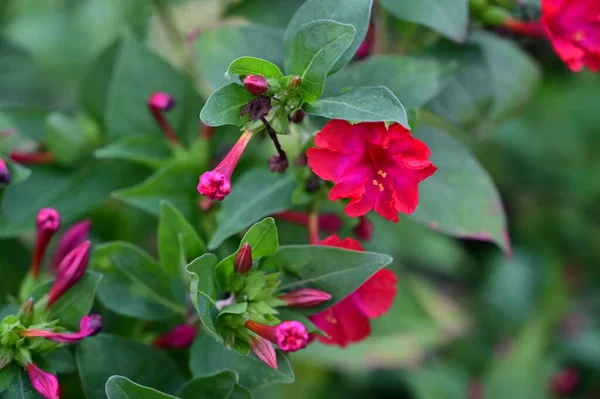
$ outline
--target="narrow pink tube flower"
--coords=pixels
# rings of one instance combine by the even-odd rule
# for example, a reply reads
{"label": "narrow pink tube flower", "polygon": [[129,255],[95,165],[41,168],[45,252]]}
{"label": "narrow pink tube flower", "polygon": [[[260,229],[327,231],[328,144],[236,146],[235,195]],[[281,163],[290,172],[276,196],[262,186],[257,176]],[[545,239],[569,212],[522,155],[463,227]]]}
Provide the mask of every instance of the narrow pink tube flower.
{"label": "narrow pink tube flower", "polygon": [[277,370],[278,366],[277,363],[276,353],[271,343],[265,339],[260,337],[250,337],[250,342],[249,342],[251,349],[256,356],[270,367],[273,369]]}
{"label": "narrow pink tube flower", "polygon": [[26,337],[41,337],[46,338],[55,342],[64,343],[76,343],[87,337],[97,334],[103,328],[103,318],[99,315],[87,315],[82,318],[80,322],[80,328],[79,332],[61,333],[39,329],[27,329],[20,332],[19,335]]}
{"label": "narrow pink tube flower", "polygon": [[263,338],[279,346],[282,351],[289,352],[294,352],[304,348],[308,342],[308,333],[303,324],[297,321],[284,321],[276,326],[265,326],[250,320],[245,323],[246,328],[247,328]]}
{"label": "narrow pink tube flower", "polygon": [[218,165],[211,171],[207,171],[200,176],[199,183],[197,187],[199,193],[212,200],[222,201],[231,191],[231,177],[243,152],[251,139],[253,134],[251,130],[246,130],[240,137],[232,149]]}
{"label": "narrow pink tube flower", "polygon": [[166,348],[186,348],[190,346],[194,340],[198,332],[195,326],[187,324],[183,324],[174,327],[173,329],[158,337],[153,342],[154,347]]}
{"label": "narrow pink tube flower", "polygon": [[172,143],[178,143],[179,139],[174,130],[167,119],[163,114],[163,112],[169,112],[176,104],[176,103],[172,96],[163,92],[155,92],[149,97],[147,105],[149,109],[168,141]]}
{"label": "narrow pink tube flower", "polygon": [[1,157],[0,160],[0,184],[10,184],[11,179],[11,175],[5,162]]}
{"label": "narrow pink tube flower", "polygon": [[42,208],[38,213],[36,220],[37,230],[35,247],[31,267],[31,273],[35,278],[39,275],[41,268],[41,264],[47,247],[50,240],[54,234],[60,227],[60,221],[61,221],[59,213],[54,208]]}
{"label": "narrow pink tube flower", "polygon": [[33,387],[38,393],[46,399],[59,399],[59,385],[56,376],[40,369],[33,363],[29,362],[25,367]]}
{"label": "narrow pink tube flower", "polygon": [[90,246],[90,242],[86,241],[75,248],[62,260],[59,266],[56,279],[49,292],[47,308],[51,306],[82,277],[86,270],[89,258]]}
{"label": "narrow pink tube flower", "polygon": [[89,220],[85,220],[74,225],[63,234],[60,240],[57,248],[54,254],[50,269],[56,271],[63,258],[76,247],[84,242],[88,239],[91,223]]}
{"label": "narrow pink tube flower", "polygon": [[295,291],[287,292],[278,298],[286,302],[288,306],[295,307],[312,307],[317,305],[323,302],[331,299],[331,295],[323,291],[318,290],[309,288],[302,288]]}

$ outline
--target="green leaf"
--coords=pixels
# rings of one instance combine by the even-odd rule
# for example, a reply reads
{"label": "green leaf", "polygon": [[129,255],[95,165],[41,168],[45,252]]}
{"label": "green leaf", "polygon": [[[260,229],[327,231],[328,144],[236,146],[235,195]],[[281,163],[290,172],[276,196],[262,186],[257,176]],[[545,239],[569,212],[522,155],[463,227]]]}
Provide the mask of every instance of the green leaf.
{"label": "green leaf", "polygon": [[330,69],[329,74],[333,74],[344,66],[355,54],[366,35],[371,15],[372,0],[345,0],[342,6],[339,0],[307,0],[298,10],[290,22],[285,33],[285,40],[286,58],[285,62],[288,73],[292,68],[292,50],[297,33],[308,24],[316,20],[323,19],[331,20],[339,23],[352,25],[356,33],[350,44],[342,55],[335,62],[334,66]]}
{"label": "green leaf", "polygon": [[31,170],[26,167],[14,162],[9,159],[6,159],[5,162],[8,168],[11,175],[11,185],[17,184],[22,182],[28,179],[31,174]]}
{"label": "green leaf", "polygon": [[261,75],[266,78],[279,79],[283,77],[283,74],[277,65],[263,59],[252,57],[242,57],[233,61],[229,66],[226,73],[226,77],[230,78],[232,74],[243,75],[247,75],[251,74],[256,75]]}
{"label": "green leaf", "polygon": [[190,289],[190,298],[199,316],[203,326],[203,330],[208,333],[216,340],[221,340],[214,325],[212,314],[216,309],[214,302],[216,298],[215,269],[218,263],[217,256],[207,253],[192,261],[186,268],[191,278]]}
{"label": "green leaf", "polygon": [[223,314],[242,314],[247,311],[248,307],[248,303],[246,302],[242,302],[224,307],[219,313],[219,316]]}
{"label": "green leaf", "polygon": [[48,115],[46,122],[46,133],[44,142],[55,158],[57,162],[63,165],[73,165],[78,161],[90,150],[92,138],[80,123],[65,116],[65,115],[56,112]]}
{"label": "green leaf", "polygon": [[285,29],[299,7],[303,4],[305,0],[288,0],[284,2],[274,2],[271,0],[246,0],[239,3],[229,3],[226,10],[226,16],[241,17],[252,22],[268,26],[272,26],[278,28]]}
{"label": "green leaf", "polygon": [[304,287],[308,287],[327,292],[331,295],[332,299],[307,310],[312,314],[316,313],[335,304],[353,292],[376,272],[392,262],[392,258],[388,255],[369,252],[361,252],[326,246],[301,245],[281,246],[273,256],[267,258],[261,267],[265,269],[283,270],[289,277],[279,289],[283,291],[291,291]]}
{"label": "green leaf", "polygon": [[363,86],[385,86],[398,98],[403,105],[409,109],[420,108],[443,89],[447,76],[450,71],[450,62],[442,63],[433,58],[389,55],[374,55],[363,61],[350,64],[335,74],[328,77],[323,95],[332,96]]}
{"label": "green leaf", "polygon": [[71,348],[65,346],[53,350],[47,355],[36,361],[38,366],[44,370],[56,374],[64,374],[76,372],[77,368],[74,355],[70,349]]}
{"label": "green leaf", "polygon": [[303,79],[299,89],[303,100],[313,102],[321,96],[326,78],[336,62],[343,55],[355,36],[355,30],[353,26],[329,20],[317,20],[302,27],[297,33],[293,40],[293,44],[291,48],[292,53],[287,57],[292,59],[287,72],[294,75],[298,75]]}
{"label": "green leaf", "polygon": [[164,139],[145,135],[147,136],[129,136],[121,138],[95,151],[94,156],[100,159],[120,159],[148,166],[155,169],[165,165],[172,155],[171,150]]}
{"label": "green leaf", "polygon": [[455,41],[462,42],[466,41],[469,17],[468,12],[468,0],[382,0],[381,5],[398,18],[427,26]]}
{"label": "green leaf", "polygon": [[201,378],[197,378],[186,383],[182,389],[179,395],[182,399],[194,399],[203,398],[208,399],[212,398],[217,399],[251,399],[252,395],[250,391],[245,388],[238,385],[238,375],[232,371],[222,371],[222,372],[209,376]]}
{"label": "green leaf", "polygon": [[505,211],[496,187],[490,177],[469,150],[447,133],[430,127],[422,127],[415,133],[415,137],[425,142],[431,151],[431,162],[439,168],[435,174],[419,184],[419,204],[415,212],[409,216],[435,230],[460,237],[493,242],[500,246],[506,253],[510,253],[510,243],[507,231]]}
{"label": "green leaf", "polygon": [[106,394],[108,399],[178,399],[174,396],[168,395],[151,388],[146,387],[135,383],[126,377],[115,375],[110,377],[106,383]]}
{"label": "green leaf", "polygon": [[279,66],[283,66],[283,31],[256,25],[247,26],[227,26],[204,31],[199,35],[194,44],[195,58],[197,68],[202,77],[207,80],[213,90],[229,83],[223,72],[227,70],[232,61],[240,57],[250,56],[267,60]]}
{"label": "green leaf", "polygon": [[[207,251],[204,242],[201,240],[196,231],[179,211],[172,204],[167,201],[162,201],[160,204],[161,212],[159,222],[157,243],[158,245],[159,258],[163,269],[170,275],[174,277],[178,277],[189,260],[199,257]],[[182,259],[184,261],[182,266],[181,264]]]}
{"label": "green leaf", "polygon": [[[8,373],[12,370],[13,378],[11,378],[8,385],[1,394],[1,399],[38,399],[40,398],[39,394],[35,391],[30,382],[30,380],[27,374],[23,368],[14,364],[6,367]],[[7,374],[6,378],[10,377]]]}
{"label": "green leaf", "polygon": [[234,182],[232,193],[223,200],[221,208],[217,216],[218,227],[209,243],[209,248],[213,249],[219,246],[227,238],[245,229],[261,218],[291,208],[291,197],[296,185],[296,178],[292,173],[281,176],[270,172],[260,167],[247,172]]}
{"label": "green leaf", "polygon": [[408,376],[408,383],[414,392],[418,395],[417,397],[421,399],[463,399],[468,397],[469,376],[465,371],[455,365],[443,364],[437,364],[433,363],[426,366],[413,373]]}
{"label": "green leaf", "polygon": [[190,356],[190,368],[194,377],[203,377],[210,376],[223,371],[231,371],[235,373],[239,376],[239,384],[249,389],[253,389],[271,384],[276,382],[285,383],[290,383],[294,381],[294,375],[287,357],[277,350],[277,354],[278,370],[273,370],[254,355],[241,356],[233,350],[229,350],[221,343],[216,342],[211,338],[205,334],[200,333],[196,339],[191,349]]}
{"label": "green leaf", "polygon": [[244,87],[236,83],[231,83],[226,86],[220,88],[213,92],[208,99],[205,105],[202,109],[200,115],[202,122],[209,126],[236,125],[241,126],[247,119],[247,117],[241,118],[240,115],[242,108],[255,97]]}
{"label": "green leaf", "polygon": [[89,313],[93,305],[97,289],[103,277],[98,273],[88,270],[81,279],[60,298],[50,309],[49,317],[52,319],[56,318],[60,320],[62,325],[75,328],[79,327],[79,323],[81,318]]}
{"label": "green leaf", "polygon": [[360,87],[335,97],[322,98],[312,103],[305,104],[303,108],[310,114],[325,117],[331,119],[341,119],[356,122],[376,122],[380,121],[393,122],[397,122],[408,128],[409,128],[406,112],[403,106],[390,90],[382,86],[376,87]]}
{"label": "green leaf", "polygon": [[77,362],[84,392],[87,399],[106,399],[107,391],[107,380],[112,376],[117,375],[136,381],[140,384],[168,393],[175,393],[183,381],[177,365],[165,352],[133,340],[126,339],[116,336],[105,334],[101,334],[84,340],[77,346]]}
{"label": "green leaf", "polygon": [[145,181],[134,186],[114,192],[112,196],[128,204],[158,216],[160,213],[160,204],[162,200],[167,200],[175,206],[186,218],[190,218],[194,213],[197,207],[197,201],[198,195],[196,188],[198,181],[199,170],[196,166],[186,163],[170,163],[157,171]]}
{"label": "green leaf", "polygon": [[0,369],[0,393],[1,393],[7,390],[10,386],[13,380],[17,373],[15,369],[15,366],[11,365],[7,366],[3,367],[5,368]]}
{"label": "green leaf", "polygon": [[169,277],[156,261],[143,251],[132,244],[121,242],[114,242],[97,246],[92,255],[92,267],[103,274],[104,278],[98,290],[98,296],[101,302],[108,308],[118,314],[148,320],[163,320],[180,314],[185,315],[185,302],[183,291],[174,293],[172,284]]}

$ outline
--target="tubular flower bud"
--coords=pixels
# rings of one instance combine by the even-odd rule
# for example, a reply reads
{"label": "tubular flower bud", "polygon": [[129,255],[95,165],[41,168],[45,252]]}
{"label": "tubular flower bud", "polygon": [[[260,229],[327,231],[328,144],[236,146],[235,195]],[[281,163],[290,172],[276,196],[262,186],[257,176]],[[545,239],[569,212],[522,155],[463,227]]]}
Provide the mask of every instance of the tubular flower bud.
{"label": "tubular flower bud", "polygon": [[148,107],[156,109],[163,111],[168,111],[172,109],[176,104],[174,98],[170,95],[166,93],[162,92],[155,92],[149,97],[148,102]]}
{"label": "tubular flower bud", "polygon": [[259,75],[247,75],[244,79],[243,83],[247,90],[254,95],[257,96],[261,95],[265,93],[269,90],[269,86],[267,80],[263,76]]}
{"label": "tubular flower bud", "polygon": [[85,220],[74,225],[63,234],[56,250],[50,267],[50,269],[56,271],[60,263],[64,257],[76,247],[88,239],[91,223],[89,220]]}
{"label": "tubular flower bud", "polygon": [[54,208],[42,208],[38,213],[36,220],[37,229],[36,242],[31,268],[32,275],[35,277],[39,276],[42,260],[48,244],[53,235],[60,227],[60,215]]}
{"label": "tubular flower bud", "polygon": [[199,183],[197,187],[199,193],[212,200],[222,201],[231,191],[231,177],[243,152],[248,144],[253,135],[252,131],[247,130],[242,134],[237,142],[231,150],[221,162],[211,171],[207,171],[200,176]]}
{"label": "tubular flower bud", "polygon": [[59,386],[58,381],[55,375],[46,372],[40,369],[33,363],[29,362],[25,367],[33,387],[38,393],[46,399],[59,399]]}
{"label": "tubular flower bud", "polygon": [[252,256],[252,251],[251,247],[248,243],[244,243],[238,252],[234,260],[234,269],[238,274],[243,275],[247,273],[251,268],[253,263]]}
{"label": "tubular flower bud", "polygon": [[363,241],[367,241],[371,240],[373,233],[373,229],[374,229],[373,225],[364,215],[359,218],[359,223],[354,227],[353,232],[355,236],[359,239]]}
{"label": "tubular flower bud", "polygon": [[153,345],[157,347],[166,348],[186,348],[190,346],[194,340],[197,334],[197,330],[196,327],[188,324],[183,324],[175,327],[166,333],[158,337],[153,341]]}
{"label": "tubular flower bud", "polygon": [[285,321],[276,326],[265,326],[250,320],[245,323],[245,327],[265,339],[279,346],[283,351],[290,352],[297,351],[306,347],[308,340],[308,333],[303,324],[297,321]]}
{"label": "tubular flower bud", "polygon": [[278,298],[286,302],[288,306],[295,307],[312,307],[317,305],[323,302],[331,299],[331,295],[323,291],[318,290],[309,288],[302,288],[295,291],[288,292]]}
{"label": "tubular flower bud", "polygon": [[176,104],[176,103],[172,96],[163,92],[155,92],[149,97],[147,105],[154,118],[169,142],[174,143],[178,143],[179,139],[175,133],[167,118],[163,114],[163,112],[167,112],[173,108]]}
{"label": "tubular flower bud", "polygon": [[26,337],[43,337],[55,342],[64,343],[76,343],[87,337],[97,334],[103,328],[103,318],[99,315],[87,315],[82,318],[80,322],[80,328],[79,332],[71,333],[56,333],[56,332],[39,329],[27,329],[20,332],[19,335]]}
{"label": "tubular flower bud", "polygon": [[47,307],[51,306],[68,290],[75,284],[76,284],[83,275],[87,267],[89,256],[90,242],[86,241],[75,248],[62,260],[59,266],[56,279],[49,292],[48,297],[48,302]]}
{"label": "tubular flower bud", "polygon": [[250,347],[253,352],[258,358],[269,366],[273,369],[277,370],[278,367],[277,362],[276,353],[273,347],[270,342],[263,338],[254,336],[250,338]]}
{"label": "tubular flower bud", "polygon": [[0,160],[0,184],[10,184],[11,180],[11,175],[5,162],[1,157]]}
{"label": "tubular flower bud", "polygon": [[45,164],[50,163],[54,161],[54,155],[47,151],[42,151],[27,153],[16,151],[14,151],[9,154],[10,159],[16,162],[27,165]]}

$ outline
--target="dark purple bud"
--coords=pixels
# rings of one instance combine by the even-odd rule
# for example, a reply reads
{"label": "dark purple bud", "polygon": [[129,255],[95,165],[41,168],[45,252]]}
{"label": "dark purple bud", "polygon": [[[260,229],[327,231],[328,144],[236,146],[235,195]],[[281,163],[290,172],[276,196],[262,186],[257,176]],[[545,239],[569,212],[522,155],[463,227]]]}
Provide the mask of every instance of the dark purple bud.
{"label": "dark purple bud", "polygon": [[89,220],[85,220],[74,225],[63,234],[60,240],[52,261],[50,268],[51,270],[56,271],[60,263],[65,256],[75,248],[88,239],[91,223]]}
{"label": "dark purple bud", "polygon": [[89,258],[90,248],[90,242],[86,241],[71,251],[61,262],[58,269],[56,279],[53,284],[48,295],[48,302],[47,307],[51,306],[82,277],[86,270]]}
{"label": "dark purple bud", "polygon": [[247,90],[254,95],[259,96],[265,93],[269,90],[269,86],[267,80],[263,76],[259,75],[247,75],[244,79],[243,83]]}
{"label": "dark purple bud", "polygon": [[290,118],[290,121],[293,123],[298,124],[302,123],[306,115],[306,112],[301,109],[299,109],[293,113]]}
{"label": "dark purple bud", "polygon": [[271,109],[271,101],[269,97],[261,96],[255,98],[246,104],[243,108],[239,116],[242,117],[245,115],[249,115],[249,119],[252,121],[258,120],[262,118],[268,114]]}
{"label": "dark purple bud", "polygon": [[251,268],[253,263],[252,256],[252,251],[251,247],[248,243],[244,243],[238,252],[234,260],[234,269],[238,274],[243,275],[247,273]]}
{"label": "dark purple bud", "polygon": [[5,162],[1,157],[0,160],[0,184],[6,184],[6,185],[10,184],[11,179],[11,175]]}

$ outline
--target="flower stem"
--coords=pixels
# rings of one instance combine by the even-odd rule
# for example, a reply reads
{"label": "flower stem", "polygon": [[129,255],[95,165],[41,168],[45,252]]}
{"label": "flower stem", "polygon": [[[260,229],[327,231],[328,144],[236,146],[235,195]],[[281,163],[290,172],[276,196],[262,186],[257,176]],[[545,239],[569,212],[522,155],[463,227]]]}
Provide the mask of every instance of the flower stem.
{"label": "flower stem", "polygon": [[264,116],[260,118],[263,123],[265,126],[269,134],[269,136],[273,142],[281,160],[287,160],[287,156],[283,149],[282,148],[278,140],[277,135],[275,131],[271,126]]}

